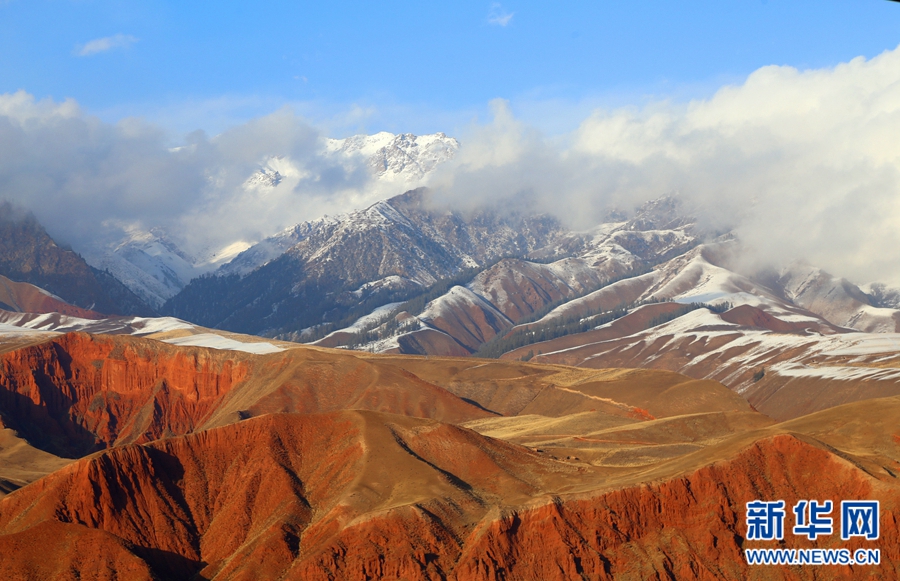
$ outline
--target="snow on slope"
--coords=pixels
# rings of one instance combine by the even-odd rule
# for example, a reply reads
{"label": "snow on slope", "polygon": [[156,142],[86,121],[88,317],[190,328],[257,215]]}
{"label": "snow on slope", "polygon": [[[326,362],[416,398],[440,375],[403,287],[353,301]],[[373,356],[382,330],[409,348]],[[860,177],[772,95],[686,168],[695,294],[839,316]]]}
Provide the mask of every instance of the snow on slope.
{"label": "snow on slope", "polygon": [[[698,309],[671,321],[630,336],[609,339],[545,353],[535,359],[547,362],[563,362],[587,367],[604,366],[615,354],[628,353],[647,367],[664,367],[695,377],[711,377],[742,393],[753,386],[748,374],[764,368],[766,374],[794,378],[823,378],[846,381],[859,380],[900,380],[900,334],[850,332],[825,335],[813,332],[801,333],[779,333],[768,330],[750,328],[729,322],[705,309]],[[614,322],[597,328],[611,328]]]}
{"label": "snow on slope", "polygon": [[486,299],[476,294],[466,287],[454,286],[447,293],[428,303],[418,318],[424,328],[439,331],[447,335],[470,352],[475,351],[482,343],[493,338],[496,334],[512,327],[512,321]]}
{"label": "snow on slope", "polygon": [[394,302],[379,307],[375,309],[370,313],[359,318],[354,323],[340,331],[351,333],[357,333],[378,322],[383,322],[388,315],[397,307],[402,303],[398,302]]}
{"label": "snow on slope", "polygon": [[[371,171],[380,182],[397,183],[407,190],[420,186],[436,167],[453,158],[459,147],[458,141],[441,133],[419,136],[408,134],[395,135],[387,132],[382,132],[374,135],[359,135],[342,139],[326,139],[325,150],[329,155],[344,156],[349,160],[363,158]],[[408,225],[406,219],[390,205],[382,201],[363,210],[333,217],[324,217],[296,225],[251,246],[217,271],[218,275],[236,274],[243,276],[277,258],[315,231],[332,228],[350,222],[370,222],[374,224],[392,221]],[[290,172],[280,166],[276,168],[269,162],[268,166],[253,176],[252,183],[256,188],[274,187]]]}
{"label": "snow on slope", "polygon": [[272,343],[248,337],[242,341],[242,336],[234,334],[217,334],[172,317],[151,318],[135,317],[119,317],[97,320],[86,319],[54,313],[41,314],[0,311],[0,343],[25,339],[46,339],[63,333],[82,332],[97,334],[131,335],[151,338],[175,345],[204,347],[216,349],[235,350],[258,354],[273,353],[285,349]]}
{"label": "snow on slope", "polygon": [[[373,287],[382,279],[391,286],[429,286],[440,278],[454,274],[459,268],[476,266],[479,262],[466,252],[473,252],[472,245],[479,243],[480,225],[461,224],[456,217],[451,225],[457,224],[465,239],[461,245],[444,239],[441,228],[449,228],[445,223],[438,228],[420,215],[412,219],[397,208],[411,200],[425,197],[421,190],[415,190],[346,214],[305,222],[265,240],[242,253],[231,262],[215,272],[217,276],[236,274],[244,276],[265,265],[289,251],[311,270],[324,269],[327,262],[330,268],[343,268],[345,273],[353,271],[367,271],[366,276],[379,276],[368,281],[360,280],[363,286],[370,283]],[[522,234],[508,225],[500,225],[490,233],[498,241],[492,246],[490,237],[485,235],[485,247],[473,249],[488,255],[501,253],[497,248],[506,249],[502,245]],[[377,255],[365,258],[360,258],[370,250]]]}
{"label": "snow on slope", "polygon": [[42,331],[59,333],[76,332],[82,332],[104,334],[117,334],[146,335],[181,330],[191,330],[197,327],[184,321],[170,317],[154,318],[132,317],[117,317],[95,320],[63,315],[56,313],[39,314],[31,313],[15,313],[0,311],[0,323],[13,327],[20,331]]}
{"label": "snow on slope", "polygon": [[345,334],[357,334],[373,328],[379,324],[384,323],[392,312],[403,303],[397,302],[386,304],[375,309],[370,313],[361,317],[348,326],[331,332],[323,338],[311,343],[314,345],[323,344],[328,345],[330,339],[338,335]]}
{"label": "snow on slope", "polygon": [[574,297],[600,285],[606,278],[602,270],[593,267],[581,258],[566,258],[549,264],[543,264],[517,259],[505,259],[478,274],[466,287],[490,303],[512,321],[517,321],[543,308],[546,304]]}
{"label": "snow on slope", "polygon": [[459,310],[468,310],[472,308],[482,309],[489,312],[498,318],[507,322],[511,326],[512,322],[490,302],[465,287],[459,286],[454,286],[445,294],[430,302],[419,316],[420,320],[427,324],[431,324],[434,320],[450,316],[455,316]]}
{"label": "snow on slope", "polygon": [[530,326],[550,325],[555,321],[596,310],[611,310],[617,306],[644,301],[671,301],[685,303],[702,302],[712,304],[727,302],[735,306],[747,304],[772,310],[785,315],[792,315],[772,293],[743,276],[710,263],[702,254],[708,246],[700,246],[662,265],[648,273],[622,280],[556,307]]}
{"label": "snow on slope", "polygon": [[[503,259],[474,277],[464,288],[453,288],[447,294],[432,301],[418,319],[425,327],[443,332],[471,351],[477,349],[481,342],[510,327],[512,322],[533,314],[550,303],[575,297],[627,273],[658,256],[685,250],[694,245],[696,238],[690,220],[675,220],[658,216],[659,203],[648,203],[633,220],[605,223],[587,232],[568,235],[546,247],[535,251],[536,255],[556,256],[577,253],[547,264],[520,259]],[[376,223],[380,210],[377,204],[365,212],[367,219]],[[675,231],[656,228],[658,224],[675,226]],[[666,197],[662,204],[667,207],[675,203]],[[400,218],[384,214],[385,218],[400,222]],[[642,225],[651,229],[644,231],[635,229]],[[607,308],[618,307],[619,301]],[[623,302],[633,302],[634,297]],[[552,313],[558,316],[562,310]]]}
{"label": "snow on slope", "polygon": [[457,140],[442,133],[418,136],[409,133],[396,135],[384,132],[373,135],[359,135],[343,139],[329,139],[326,143],[326,152],[335,155],[340,155],[362,157],[373,174],[380,180],[390,182],[405,182],[416,185],[439,165],[453,158],[460,146]]}
{"label": "snow on slope", "polygon": [[900,310],[892,308],[879,308],[869,304],[870,298],[860,288],[846,280],[838,278],[818,268],[802,264],[795,264],[782,270],[779,283],[783,286],[786,296],[794,303],[829,320],[834,324],[869,332],[891,332],[900,331]]}
{"label": "snow on slope", "polygon": [[611,310],[618,306],[633,303],[637,301],[646,294],[648,288],[660,279],[661,275],[657,270],[645,274],[623,280],[567,302],[553,309],[536,321],[520,327],[551,325],[558,321],[585,315],[590,312]]}
{"label": "snow on slope", "polygon": [[879,307],[900,309],[900,289],[887,287],[884,283],[871,282],[859,287],[870,299],[872,305]]}
{"label": "snow on slope", "polygon": [[283,348],[268,342],[242,342],[231,338],[209,333],[202,333],[182,337],[161,339],[164,342],[175,345],[204,347],[223,350],[240,351],[255,354],[268,354],[282,351]]}
{"label": "snow on slope", "polygon": [[150,230],[130,229],[124,238],[105,245],[100,244],[84,250],[85,260],[97,269],[108,271],[143,300],[154,308],[158,308],[168,299],[175,295],[193,278],[212,271],[232,259],[250,245],[240,240],[214,252],[207,252],[197,258],[184,251],[165,233],[157,229]]}
{"label": "snow on slope", "polygon": [[308,237],[310,233],[319,230],[329,230],[337,226],[344,216],[332,217],[326,216],[321,218],[296,225],[261,241],[243,250],[229,262],[221,266],[215,273],[220,276],[226,276],[234,274],[245,276],[256,269],[279,257],[292,247]]}

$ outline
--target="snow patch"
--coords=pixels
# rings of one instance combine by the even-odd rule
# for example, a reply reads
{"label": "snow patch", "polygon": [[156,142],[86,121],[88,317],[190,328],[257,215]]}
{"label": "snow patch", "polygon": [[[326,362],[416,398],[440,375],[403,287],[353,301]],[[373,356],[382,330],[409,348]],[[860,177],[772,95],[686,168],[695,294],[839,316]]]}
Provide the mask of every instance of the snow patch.
{"label": "snow patch", "polygon": [[218,335],[208,334],[199,334],[161,340],[164,342],[179,346],[192,346],[210,348],[222,350],[240,351],[253,354],[268,354],[283,351],[283,348],[267,342],[242,342],[229,338]]}
{"label": "snow patch", "polygon": [[379,307],[375,309],[370,313],[359,318],[354,323],[347,327],[333,331],[315,343],[318,343],[338,333],[347,333],[354,334],[359,333],[377,324],[383,323],[388,318],[395,308],[404,303],[401,302],[394,302]]}
{"label": "snow patch", "polygon": [[512,321],[491,303],[482,297],[476,294],[466,287],[454,286],[445,294],[430,302],[419,317],[425,323],[444,316],[451,316],[456,309],[466,309],[472,306],[476,306],[491,312],[500,319],[508,321],[512,327]]}
{"label": "snow patch", "polygon": [[139,335],[160,333],[178,330],[194,329],[196,327],[189,323],[173,317],[147,318],[136,317],[130,320],[130,324],[136,331],[132,334]]}
{"label": "snow patch", "polygon": [[878,368],[847,366],[821,366],[815,367],[803,364],[786,362],[773,365],[768,369],[782,376],[793,377],[816,378],[850,381],[857,380],[868,380],[872,381],[900,379],[900,369],[894,368]]}

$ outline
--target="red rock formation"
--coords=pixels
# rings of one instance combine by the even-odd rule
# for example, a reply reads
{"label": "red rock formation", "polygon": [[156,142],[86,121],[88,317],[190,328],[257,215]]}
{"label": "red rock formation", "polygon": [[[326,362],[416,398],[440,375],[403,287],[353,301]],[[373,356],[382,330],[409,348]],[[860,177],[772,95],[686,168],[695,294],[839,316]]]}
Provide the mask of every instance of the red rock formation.
{"label": "red rock formation", "polygon": [[[897,520],[900,498],[896,481],[880,481],[807,437],[784,434],[720,445],[707,455],[645,474],[645,484],[627,483],[588,467],[554,462],[530,451],[435,422],[366,412],[343,412],[317,416],[268,416],[180,438],[120,448],[78,462],[0,500],[0,548],[16,548],[16,559],[3,561],[0,571],[8,578],[27,578],[40,561],[66,563],[61,579],[102,579],[111,562],[135,571],[134,578],[146,578],[146,569],[162,579],[182,579],[198,572],[203,579],[355,580],[360,579],[455,580],[758,579],[896,578],[900,572],[900,540]],[[745,542],[744,503],[757,499],[783,499],[790,505],[800,499],[880,499],[882,567],[747,567],[741,552],[748,547],[872,546],[864,540],[842,543],[836,535],[811,543],[789,537],[784,543]],[[77,559],[74,547],[90,548],[100,559]]]}
{"label": "red rock formation", "polygon": [[260,357],[241,352],[179,346],[126,336],[94,336],[73,332],[50,341],[0,355],[0,406],[11,426],[37,447],[68,457],[77,457],[101,448],[189,433],[201,428],[233,422],[249,416],[275,412],[318,412],[349,408],[378,410],[456,422],[490,415],[455,396],[404,371],[362,360],[353,354],[300,348]]}
{"label": "red rock formation", "polygon": [[98,448],[126,442],[145,441],[190,431],[202,421],[219,398],[248,376],[249,366],[227,352],[197,349],[178,349],[156,341],[72,333],[44,343],[3,354],[0,358],[0,404],[16,429],[34,444],[64,456],[75,457]]}
{"label": "red rock formation", "polygon": [[[719,462],[680,478],[610,492],[595,498],[547,505],[534,510],[512,511],[474,532],[455,570],[458,579],[541,579],[549,581],[576,579],[697,579],[713,581],[724,579],[886,579],[900,575],[900,552],[897,516],[900,500],[896,485],[886,486],[839,457],[787,434],[754,443],[731,460]],[[842,542],[838,533],[816,543],[794,538],[788,532],[783,542],[746,541],[745,503],[757,499],[784,500],[789,508],[802,499],[834,500],[837,507],[842,499],[882,499],[882,535],[878,543],[856,540]],[[881,567],[749,567],[742,552],[749,547],[796,548],[821,547],[881,548]]]}
{"label": "red rock formation", "polygon": [[148,564],[134,553],[135,547],[107,532],[78,525],[54,521],[46,521],[36,526],[18,533],[0,536],[0,578],[12,581],[51,580],[67,581],[71,580],[116,581],[126,579],[130,581],[154,581],[158,579]]}

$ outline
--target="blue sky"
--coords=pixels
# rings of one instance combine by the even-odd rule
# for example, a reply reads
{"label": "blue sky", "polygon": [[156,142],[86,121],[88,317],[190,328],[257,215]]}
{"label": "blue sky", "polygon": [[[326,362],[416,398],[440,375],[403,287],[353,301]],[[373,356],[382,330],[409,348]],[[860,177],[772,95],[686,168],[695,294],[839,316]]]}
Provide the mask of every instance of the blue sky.
{"label": "blue sky", "polygon": [[[256,241],[305,220],[352,210],[403,191],[411,184],[383,184],[362,170],[361,160],[336,161],[322,150],[323,138],[381,131],[423,133],[443,131],[460,139],[460,153],[426,181],[446,199],[467,206],[489,200],[508,204],[524,191],[537,206],[580,228],[594,225],[607,207],[629,208],[664,194],[678,194],[714,229],[733,229],[764,265],[802,259],[857,282],[885,280],[900,288],[900,46],[900,3],[883,0],[717,0],[575,1],[250,3],[149,0],[0,0],[0,195],[33,210],[53,235],[79,249],[102,239],[115,246],[125,233],[159,227],[177,235],[188,252]],[[245,185],[249,176],[276,158],[294,177],[265,194]]]}
{"label": "blue sky", "polygon": [[181,134],[201,128],[213,133],[287,105],[336,136],[359,131],[457,132],[474,118],[486,118],[490,99],[507,98],[517,116],[550,133],[570,130],[594,108],[615,108],[660,99],[686,100],[709,97],[722,85],[742,82],[752,71],[769,64],[788,65],[803,69],[829,67],[857,56],[873,57],[900,44],[900,4],[881,0],[810,1],[802,0],[619,1],[503,2],[271,2],[267,3],[141,0],[0,0],[0,94],[22,89],[38,98],[75,99],[84,109],[110,122],[126,116],[144,117]]}

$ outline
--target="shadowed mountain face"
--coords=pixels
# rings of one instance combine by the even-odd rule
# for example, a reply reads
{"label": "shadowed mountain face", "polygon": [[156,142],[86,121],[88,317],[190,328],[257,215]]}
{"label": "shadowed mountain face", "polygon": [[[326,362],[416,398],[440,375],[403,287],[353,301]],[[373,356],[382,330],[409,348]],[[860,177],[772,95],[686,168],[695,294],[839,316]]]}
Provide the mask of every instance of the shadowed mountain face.
{"label": "shadowed mountain face", "polygon": [[151,315],[156,313],[112,276],[107,273],[92,268],[75,252],[59,247],[32,215],[13,209],[9,203],[1,203],[0,208],[0,274],[13,281],[29,283],[57,295],[70,304],[81,308],[112,315]]}
{"label": "shadowed mountain face", "polygon": [[4,276],[0,276],[0,309],[11,312],[41,314],[54,313],[87,319],[98,319],[106,317],[99,313],[71,305],[40,288],[27,283],[14,282]]}

